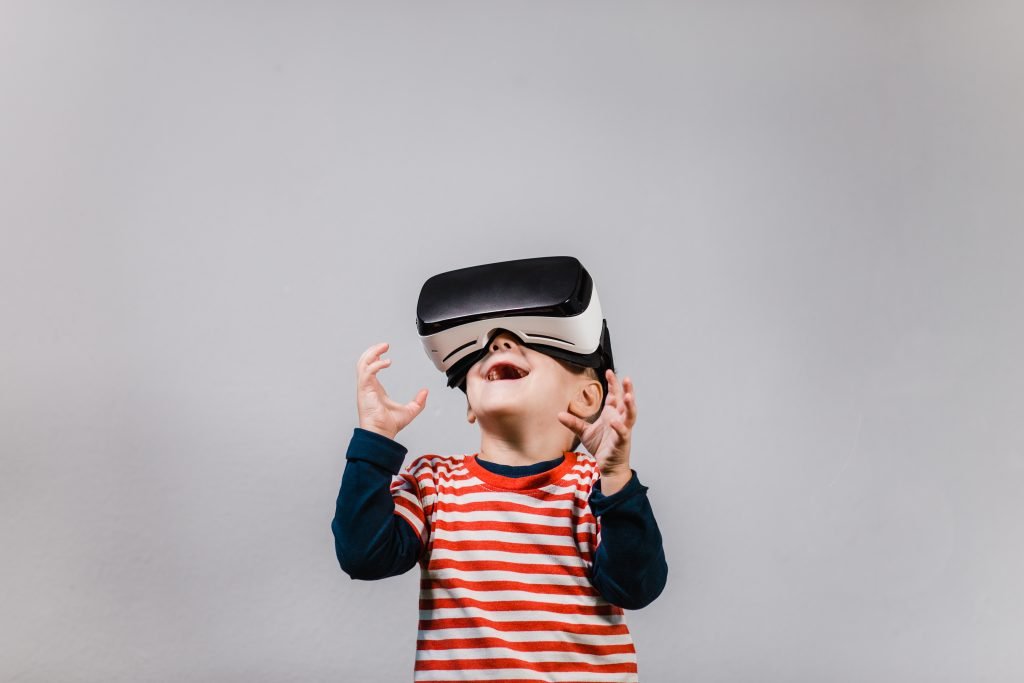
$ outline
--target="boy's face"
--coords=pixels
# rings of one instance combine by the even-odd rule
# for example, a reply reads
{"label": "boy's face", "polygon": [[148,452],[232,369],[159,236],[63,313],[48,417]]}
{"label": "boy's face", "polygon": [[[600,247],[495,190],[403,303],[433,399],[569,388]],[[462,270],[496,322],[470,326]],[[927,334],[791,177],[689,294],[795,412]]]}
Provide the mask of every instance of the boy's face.
{"label": "boy's face", "polygon": [[[559,411],[581,412],[595,411],[601,400],[600,384],[596,380],[572,373],[553,357],[523,346],[515,335],[503,330],[490,343],[487,354],[470,368],[466,377],[466,393],[469,413],[479,420],[482,429],[499,427],[502,422],[524,424],[521,420],[530,420],[529,424],[545,424],[552,422],[560,426],[557,417]],[[597,400],[593,406],[587,403]],[[588,384],[595,385],[586,390]]]}

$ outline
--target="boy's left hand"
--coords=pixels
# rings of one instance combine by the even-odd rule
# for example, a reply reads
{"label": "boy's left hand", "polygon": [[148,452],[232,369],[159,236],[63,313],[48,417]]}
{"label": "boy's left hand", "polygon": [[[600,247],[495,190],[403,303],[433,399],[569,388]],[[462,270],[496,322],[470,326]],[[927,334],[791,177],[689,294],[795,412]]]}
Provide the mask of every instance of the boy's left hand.
{"label": "boy's left hand", "polygon": [[621,386],[612,369],[606,369],[606,379],[609,391],[603,410],[592,425],[566,411],[559,412],[557,417],[562,424],[578,435],[582,443],[597,460],[602,478],[621,479],[623,484],[631,477],[629,461],[632,428],[636,421],[637,411],[632,382],[629,377],[625,377]]}

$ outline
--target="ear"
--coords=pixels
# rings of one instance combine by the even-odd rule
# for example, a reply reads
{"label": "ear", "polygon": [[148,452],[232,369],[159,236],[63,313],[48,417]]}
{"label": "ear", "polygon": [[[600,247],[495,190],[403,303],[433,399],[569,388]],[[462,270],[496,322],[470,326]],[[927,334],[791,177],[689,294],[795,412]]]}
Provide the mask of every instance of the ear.
{"label": "ear", "polygon": [[568,412],[584,420],[596,415],[600,409],[603,395],[601,384],[596,380],[590,380],[580,385],[576,395],[567,409]]}

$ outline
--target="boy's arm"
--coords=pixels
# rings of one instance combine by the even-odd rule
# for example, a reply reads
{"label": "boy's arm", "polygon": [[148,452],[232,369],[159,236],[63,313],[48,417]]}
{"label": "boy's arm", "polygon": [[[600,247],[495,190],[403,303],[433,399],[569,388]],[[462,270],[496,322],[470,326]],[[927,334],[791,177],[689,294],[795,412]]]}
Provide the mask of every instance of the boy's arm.
{"label": "boy's arm", "polygon": [[419,537],[408,521],[395,514],[395,504],[390,489],[392,478],[400,472],[407,449],[397,442],[383,435],[356,427],[348,448],[346,461],[332,526],[337,558],[342,569],[353,579],[374,580],[405,573],[417,563],[421,550]]}
{"label": "boy's arm", "polygon": [[666,583],[668,570],[659,529],[647,493],[648,488],[640,483],[635,471],[631,470],[631,480],[620,490],[606,497],[600,489],[600,479],[595,483],[590,496],[590,504],[593,514],[600,518],[601,541],[595,552],[591,572],[591,582],[608,602],[626,609],[639,609],[645,607],[660,595]]}

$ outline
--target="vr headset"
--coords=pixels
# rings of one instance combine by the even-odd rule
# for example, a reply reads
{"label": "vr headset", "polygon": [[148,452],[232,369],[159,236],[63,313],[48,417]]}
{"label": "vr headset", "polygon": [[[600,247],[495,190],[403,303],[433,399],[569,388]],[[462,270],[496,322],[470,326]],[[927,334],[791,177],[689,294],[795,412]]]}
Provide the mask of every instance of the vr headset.
{"label": "vr headset", "polygon": [[511,332],[528,348],[577,365],[595,368],[606,398],[607,385],[604,375],[605,368],[614,369],[609,332],[591,276],[576,258],[569,256],[551,256],[494,263],[453,270],[432,276],[422,286],[417,305],[417,329],[425,351],[437,369],[446,373],[449,386],[466,391],[466,375],[470,367],[487,354],[490,343],[503,329]]}

